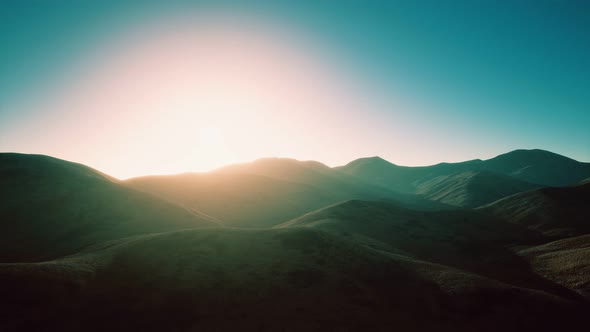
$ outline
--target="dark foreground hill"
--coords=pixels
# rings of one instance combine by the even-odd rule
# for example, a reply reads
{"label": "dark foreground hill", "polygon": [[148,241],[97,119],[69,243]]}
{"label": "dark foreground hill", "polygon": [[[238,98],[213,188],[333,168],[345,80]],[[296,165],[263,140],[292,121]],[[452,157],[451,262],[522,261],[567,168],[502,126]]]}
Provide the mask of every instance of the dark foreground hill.
{"label": "dark foreground hill", "polygon": [[542,275],[554,282],[576,291],[590,300],[590,234],[576,237],[569,238],[530,248],[521,251],[519,254],[525,257],[537,274]]}
{"label": "dark foreground hill", "polygon": [[72,253],[88,245],[132,235],[216,225],[213,221],[182,208],[147,194],[130,189],[119,184],[116,180],[86,166],[45,156],[2,153],[0,157],[0,262],[19,261],[33,261],[53,258]]}
{"label": "dark foreground hill", "polygon": [[324,331],[328,330],[389,331],[393,329],[403,331],[543,331],[571,329],[582,320],[585,306],[542,292],[506,284],[455,269],[378,251],[311,229],[294,228],[269,230],[211,229],[181,231],[132,237],[91,247],[76,255],[49,262],[0,265],[0,294],[4,303],[11,303],[1,311],[0,329],[6,331],[166,331],[224,331],[238,329],[248,331]]}
{"label": "dark foreground hill", "polygon": [[444,211],[415,211],[395,204],[384,202],[349,201],[312,212],[277,226],[281,228],[294,227],[305,227],[324,231],[348,240],[380,250],[402,255],[415,259],[452,267],[518,286],[546,291],[565,298],[577,297],[571,291],[549,281],[531,269],[529,263],[520,256],[515,248],[519,248],[537,245],[549,241],[544,234],[504,220],[475,211],[466,210]]}

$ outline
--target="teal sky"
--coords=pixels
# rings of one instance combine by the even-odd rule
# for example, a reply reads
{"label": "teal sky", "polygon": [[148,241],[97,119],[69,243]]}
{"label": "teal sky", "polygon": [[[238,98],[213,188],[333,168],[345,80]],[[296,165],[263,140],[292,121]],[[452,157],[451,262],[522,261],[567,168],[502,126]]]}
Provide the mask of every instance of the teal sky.
{"label": "teal sky", "polygon": [[[46,141],[32,141],[26,137],[56,130],[51,121],[31,127],[37,119],[55,119],[62,116],[42,107],[24,107],[28,103],[40,102],[79,68],[88,65],[88,59],[100,51],[105,42],[145,20],[168,14],[181,13],[226,12],[238,16],[253,17],[287,27],[321,48],[325,58],[346,69],[348,77],[356,78],[374,95],[387,100],[398,106],[361,109],[354,115],[360,132],[378,131],[379,135],[356,146],[339,154],[284,152],[285,156],[314,159],[334,165],[355,157],[378,154],[395,163],[412,165],[490,157],[516,148],[542,148],[583,161],[590,161],[590,1],[477,1],[248,1],[248,5],[224,1],[55,1],[0,0],[0,150],[51,154],[118,171],[99,158],[71,152],[60,154],[56,147],[68,143],[53,135]],[[350,144],[342,137],[342,144]]]}

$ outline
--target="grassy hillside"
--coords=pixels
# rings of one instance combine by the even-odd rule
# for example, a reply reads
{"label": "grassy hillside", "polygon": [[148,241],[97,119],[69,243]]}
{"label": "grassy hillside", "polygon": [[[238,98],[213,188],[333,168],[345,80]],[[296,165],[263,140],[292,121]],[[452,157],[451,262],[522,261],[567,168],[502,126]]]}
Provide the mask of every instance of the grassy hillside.
{"label": "grassy hillside", "polygon": [[536,331],[570,327],[581,319],[581,305],[545,293],[512,286],[439,265],[427,263],[370,249],[316,230],[297,228],[267,230],[203,229],[138,236],[95,246],[73,256],[45,263],[0,265],[0,295],[11,305],[2,312],[0,330],[89,331],[120,330],[160,331],[173,329],[179,331],[217,331],[238,329],[247,331],[356,330],[390,331],[392,327],[405,331],[437,330],[442,331]]}
{"label": "grassy hillside", "polygon": [[555,188],[546,188],[518,194],[503,199],[478,209],[484,213],[489,214],[510,222],[515,223],[545,234],[549,237],[555,239],[581,235],[590,233],[590,210],[587,205],[590,200],[590,184],[584,184],[575,187]]}
{"label": "grassy hillside", "polygon": [[503,175],[487,171],[465,171],[463,172],[438,176],[425,181],[418,181],[416,187],[416,193],[428,199],[455,206],[468,207],[476,207],[493,202],[501,198],[517,193],[539,188],[540,186],[519,180]]}
{"label": "grassy hillside", "polygon": [[407,209],[398,205],[384,202],[350,201],[313,212],[277,226],[282,228],[303,227],[322,230],[345,239],[377,249],[407,256],[412,258],[453,267],[519,286],[544,290],[565,297],[574,296],[569,291],[541,277],[532,271],[527,263],[512,249],[548,242],[542,234],[514,224],[473,211],[466,210],[446,211],[418,211]]}
{"label": "grassy hillside", "polygon": [[529,261],[535,272],[559,284],[578,292],[590,300],[590,235],[581,236],[560,240],[521,251],[520,254]]}
{"label": "grassy hillside", "polygon": [[216,223],[171,203],[165,202],[154,197],[122,186],[115,180],[99,172],[85,166],[45,156],[2,153],[0,159],[0,262],[17,261],[33,261],[53,258],[74,252],[85,246],[104,241],[133,235],[215,225]]}

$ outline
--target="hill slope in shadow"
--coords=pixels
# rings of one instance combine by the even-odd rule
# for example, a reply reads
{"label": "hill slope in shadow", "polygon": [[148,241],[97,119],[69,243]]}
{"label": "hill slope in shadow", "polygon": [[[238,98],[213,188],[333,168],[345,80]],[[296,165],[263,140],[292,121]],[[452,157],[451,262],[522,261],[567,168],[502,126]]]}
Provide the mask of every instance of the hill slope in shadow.
{"label": "hill slope in shadow", "polygon": [[[0,265],[0,295],[12,304],[3,313],[0,329],[11,330],[75,331],[80,330],[99,331],[112,329],[154,331],[169,330],[225,330],[239,328],[246,331],[271,330],[391,330],[392,326],[405,331],[439,330],[444,331],[533,331],[568,328],[581,321],[582,315],[580,304],[541,292],[512,286],[443,266],[419,261],[367,248],[314,229],[295,228],[270,230],[200,229],[139,236],[110,242],[89,248],[79,254],[50,262]],[[74,319],[64,319],[65,312]]]}
{"label": "hill slope in shadow", "polygon": [[439,211],[415,211],[387,202],[351,201],[318,210],[277,226],[281,228],[302,227],[322,230],[345,239],[377,249],[421,260],[452,267],[518,286],[546,291],[567,298],[578,297],[570,291],[540,276],[531,269],[528,262],[517,253],[517,248],[537,245],[549,241],[543,234],[512,223],[471,210]]}
{"label": "hill slope in shadow", "polygon": [[573,185],[577,184],[584,179],[590,177],[590,163],[579,162],[570,158],[551,152],[538,149],[529,150],[519,149],[484,161],[483,164],[484,169],[514,177],[527,182],[548,186],[560,187]]}
{"label": "hill slope in shadow", "polygon": [[579,186],[558,188],[544,188],[510,196],[477,209],[484,213],[489,214],[510,222],[522,225],[532,230],[540,232],[553,239],[582,235],[590,233],[590,210],[587,205],[590,200],[590,184],[584,184]]}
{"label": "hill slope in shadow", "polygon": [[87,245],[132,235],[208,226],[218,226],[213,220],[201,216],[147,194],[121,186],[116,180],[85,166],[45,156],[2,153],[0,157],[0,262],[19,261],[33,261],[53,258],[74,252]]}

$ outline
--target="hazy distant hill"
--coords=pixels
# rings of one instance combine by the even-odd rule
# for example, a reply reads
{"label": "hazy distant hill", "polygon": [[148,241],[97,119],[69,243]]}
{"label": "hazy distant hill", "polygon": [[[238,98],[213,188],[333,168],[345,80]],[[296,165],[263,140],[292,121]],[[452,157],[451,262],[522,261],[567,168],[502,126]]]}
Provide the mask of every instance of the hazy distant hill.
{"label": "hazy distant hill", "polygon": [[154,194],[169,200],[198,210],[220,219],[230,225],[244,227],[269,227],[330,204],[351,199],[371,199],[375,200],[394,199],[408,205],[433,208],[441,206],[422,198],[394,192],[385,188],[365,183],[361,180],[337,171],[317,162],[308,162],[279,158],[268,158],[249,163],[233,165],[208,173],[184,174],[169,176],[151,176],[136,178],[125,181],[127,186]]}
{"label": "hazy distant hill", "polygon": [[1,330],[86,331],[123,330],[160,331],[173,329],[183,331],[218,331],[238,329],[247,331],[360,330],[386,331],[393,327],[403,331],[538,331],[563,328],[570,329],[583,320],[583,305],[534,290],[516,287],[451,268],[370,249],[316,230],[296,228],[268,230],[214,229],[190,230],[132,237],[95,246],[73,256],[54,261],[35,264],[0,264],[0,292],[4,301],[11,304],[2,311]]}
{"label": "hazy distant hill", "polygon": [[536,231],[542,232],[553,238],[561,238],[586,234],[590,233],[590,183],[573,187],[555,188],[544,188],[511,196],[478,209],[485,213],[496,216],[505,220],[522,225]]}
{"label": "hazy distant hill", "polygon": [[152,176],[132,179],[124,182],[130,187],[152,193],[173,202],[203,211],[212,216],[224,221],[224,224],[245,227],[260,227],[271,226],[276,223],[308,211],[334,202],[334,197],[328,192],[314,186],[293,182],[284,181],[263,176],[250,174],[183,174],[172,176]]}
{"label": "hazy distant hill", "polygon": [[178,206],[165,202],[145,193],[138,192],[120,185],[113,179],[86,166],[45,156],[8,153],[1,153],[0,161],[0,262],[15,261],[30,261],[57,257],[74,251],[91,244],[132,235],[206,226],[216,226],[214,222],[190,212]]}
{"label": "hazy distant hill", "polygon": [[344,173],[357,177],[365,181],[381,185],[386,188],[408,193],[421,194],[425,197],[453,205],[471,207],[492,202],[507,195],[536,188],[540,186],[566,186],[576,184],[590,176],[590,164],[580,162],[549,152],[541,150],[516,150],[488,160],[474,160],[457,163],[443,163],[431,166],[415,167],[406,167],[393,164],[378,157],[358,159],[337,169]]}

